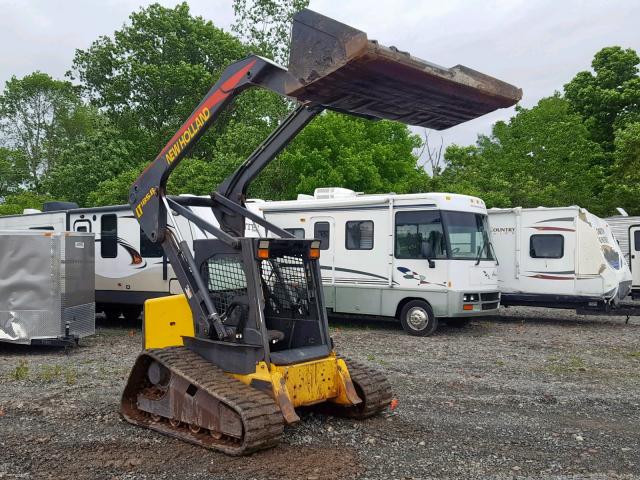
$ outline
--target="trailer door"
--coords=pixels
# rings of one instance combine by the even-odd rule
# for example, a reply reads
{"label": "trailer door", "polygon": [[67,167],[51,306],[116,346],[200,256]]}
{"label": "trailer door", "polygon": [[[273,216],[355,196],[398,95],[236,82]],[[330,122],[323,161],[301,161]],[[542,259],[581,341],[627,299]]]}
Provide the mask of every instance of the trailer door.
{"label": "trailer door", "polygon": [[640,286],[640,225],[630,226],[629,233],[630,266],[632,274],[632,284],[634,288]]}

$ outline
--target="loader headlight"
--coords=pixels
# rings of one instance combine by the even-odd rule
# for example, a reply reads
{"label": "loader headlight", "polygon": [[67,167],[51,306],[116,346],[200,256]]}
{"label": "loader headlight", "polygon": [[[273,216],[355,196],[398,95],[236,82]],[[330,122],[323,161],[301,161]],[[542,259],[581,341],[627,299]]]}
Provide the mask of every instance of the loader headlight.
{"label": "loader headlight", "polygon": [[465,293],[463,296],[463,302],[475,302],[479,301],[479,294],[475,293]]}

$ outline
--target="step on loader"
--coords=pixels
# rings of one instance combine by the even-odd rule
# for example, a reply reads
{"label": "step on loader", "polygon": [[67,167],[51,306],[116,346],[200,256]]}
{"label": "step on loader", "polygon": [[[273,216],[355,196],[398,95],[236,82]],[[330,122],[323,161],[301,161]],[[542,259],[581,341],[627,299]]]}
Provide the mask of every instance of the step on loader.
{"label": "step on loader", "polygon": [[[319,266],[320,240],[301,240],[244,208],[248,185],[313,118],[327,109],[371,119],[389,119],[436,129],[447,128],[517,102],[521,97],[520,89],[462,66],[447,69],[418,59],[395,48],[387,48],[370,39],[363,32],[306,9],[294,17],[288,69],[255,54],[230,65],[187,120],[131,187],[130,205],[148,239],[161,244],[185,293],[145,302],[144,323],[144,349],[136,361],[122,396],[121,413],[127,421],[209,448],[239,456],[277,444],[286,424],[299,421],[296,408],[313,406],[331,414],[363,419],[383,411],[391,401],[391,390],[385,375],[336,354],[330,337]],[[172,197],[165,194],[168,176],[236,95],[251,87],[262,87],[294,100],[298,106],[229,178],[207,197]],[[183,239],[174,216],[181,215],[212,237],[194,241],[193,252]],[[245,223],[248,219],[265,228],[269,238],[245,238]],[[217,226],[196,216],[190,207],[210,207],[218,222]]]}

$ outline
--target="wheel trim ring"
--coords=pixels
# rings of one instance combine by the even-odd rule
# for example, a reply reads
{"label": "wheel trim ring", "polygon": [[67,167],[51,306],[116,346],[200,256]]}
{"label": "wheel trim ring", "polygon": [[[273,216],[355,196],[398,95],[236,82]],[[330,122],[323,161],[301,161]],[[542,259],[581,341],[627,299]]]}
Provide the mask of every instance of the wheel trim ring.
{"label": "wheel trim ring", "polygon": [[427,312],[424,308],[420,307],[412,307],[407,313],[406,317],[407,323],[411,329],[419,331],[424,330],[427,326],[429,322],[429,316]]}

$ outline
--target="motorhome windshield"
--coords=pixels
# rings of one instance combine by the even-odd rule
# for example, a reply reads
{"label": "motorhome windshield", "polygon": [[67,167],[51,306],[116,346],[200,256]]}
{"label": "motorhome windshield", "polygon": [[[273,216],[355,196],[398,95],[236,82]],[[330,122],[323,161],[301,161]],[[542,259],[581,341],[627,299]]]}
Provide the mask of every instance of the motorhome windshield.
{"label": "motorhome windshield", "polygon": [[397,212],[395,218],[395,257],[403,259],[435,259],[492,260],[493,256],[489,243],[487,220],[486,215],[469,212],[427,210],[422,211],[413,211]]}
{"label": "motorhome windshield", "polygon": [[470,212],[448,211],[442,211],[443,219],[450,249],[450,258],[455,259],[475,259],[491,260],[493,257],[489,242],[487,222],[487,216],[480,214]]}

